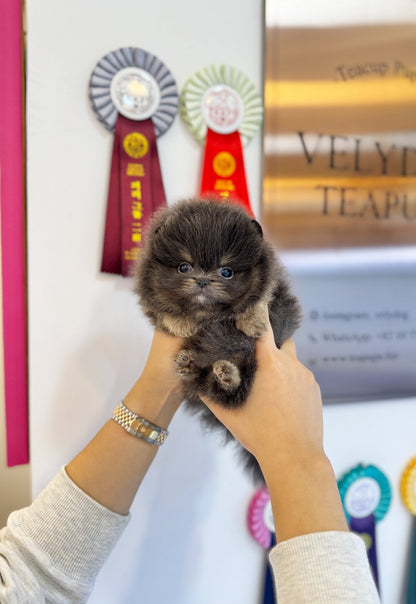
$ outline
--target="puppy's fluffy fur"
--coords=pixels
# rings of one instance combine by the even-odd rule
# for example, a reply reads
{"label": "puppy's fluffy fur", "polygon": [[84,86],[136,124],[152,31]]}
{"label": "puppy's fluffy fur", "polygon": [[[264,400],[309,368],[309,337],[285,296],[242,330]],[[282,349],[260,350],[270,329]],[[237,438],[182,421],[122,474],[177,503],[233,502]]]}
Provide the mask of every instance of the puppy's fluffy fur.
{"label": "puppy's fluffy fur", "polygon": [[[137,267],[136,288],[144,312],[156,327],[185,339],[185,345],[175,359],[177,371],[183,378],[184,391],[188,406],[201,413],[205,425],[226,430],[200,400],[198,393],[206,395],[223,406],[234,407],[242,405],[249,394],[256,368],[255,341],[267,328],[267,308],[277,347],[291,336],[300,323],[301,311],[297,300],[291,293],[286,275],[271,246],[264,240],[261,226],[236,204],[197,199],[180,202],[156,214],[149,228],[144,249]],[[257,480],[263,478],[255,458],[243,449],[242,453],[247,468]]]}

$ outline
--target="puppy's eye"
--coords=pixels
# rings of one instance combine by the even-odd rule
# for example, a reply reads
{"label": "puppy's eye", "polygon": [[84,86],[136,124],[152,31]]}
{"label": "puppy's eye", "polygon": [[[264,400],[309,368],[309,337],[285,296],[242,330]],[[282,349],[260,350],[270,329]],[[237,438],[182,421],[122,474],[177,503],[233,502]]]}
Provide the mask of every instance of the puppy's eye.
{"label": "puppy's eye", "polygon": [[189,263],[185,262],[182,262],[178,267],[178,272],[182,273],[183,274],[189,272],[192,268],[192,267]]}
{"label": "puppy's eye", "polygon": [[231,279],[233,276],[233,269],[229,267],[223,267],[219,269],[219,274],[225,279]]}

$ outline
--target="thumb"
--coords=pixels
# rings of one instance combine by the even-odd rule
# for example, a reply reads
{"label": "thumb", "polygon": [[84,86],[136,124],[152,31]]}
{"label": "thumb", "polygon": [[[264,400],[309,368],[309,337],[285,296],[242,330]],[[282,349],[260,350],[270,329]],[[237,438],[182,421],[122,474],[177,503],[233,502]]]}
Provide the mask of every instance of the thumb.
{"label": "thumb", "polygon": [[276,347],[273,331],[269,320],[268,322],[268,326],[266,331],[257,339],[256,346],[256,355],[257,361],[261,361],[262,359],[266,359],[270,357],[270,355],[274,354],[277,348]]}
{"label": "thumb", "polygon": [[290,355],[291,357],[296,358],[297,358],[296,347],[294,340],[290,338],[284,342],[281,347],[281,351],[283,351]]}

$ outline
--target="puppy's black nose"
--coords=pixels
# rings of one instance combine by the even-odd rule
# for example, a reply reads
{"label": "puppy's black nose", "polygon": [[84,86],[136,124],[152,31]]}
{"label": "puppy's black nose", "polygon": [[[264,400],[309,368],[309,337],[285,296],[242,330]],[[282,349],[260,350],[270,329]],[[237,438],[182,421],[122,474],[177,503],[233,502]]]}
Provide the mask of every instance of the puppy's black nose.
{"label": "puppy's black nose", "polygon": [[198,278],[200,279],[196,279],[196,282],[198,286],[202,289],[208,286],[209,285],[209,281],[207,279],[203,278]]}

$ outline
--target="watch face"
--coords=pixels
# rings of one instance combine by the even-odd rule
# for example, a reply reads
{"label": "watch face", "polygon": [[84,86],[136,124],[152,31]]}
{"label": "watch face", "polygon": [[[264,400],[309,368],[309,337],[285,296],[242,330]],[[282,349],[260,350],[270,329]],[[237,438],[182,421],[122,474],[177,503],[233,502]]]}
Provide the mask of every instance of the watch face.
{"label": "watch face", "polygon": [[131,429],[139,433],[143,434],[145,433],[147,429],[145,425],[143,423],[141,419],[136,417],[131,421],[130,426]]}
{"label": "watch face", "polygon": [[128,67],[117,72],[111,81],[110,92],[111,98],[119,113],[132,120],[144,120],[150,118],[156,112],[160,102],[160,91],[156,80],[146,71],[137,67]]}

